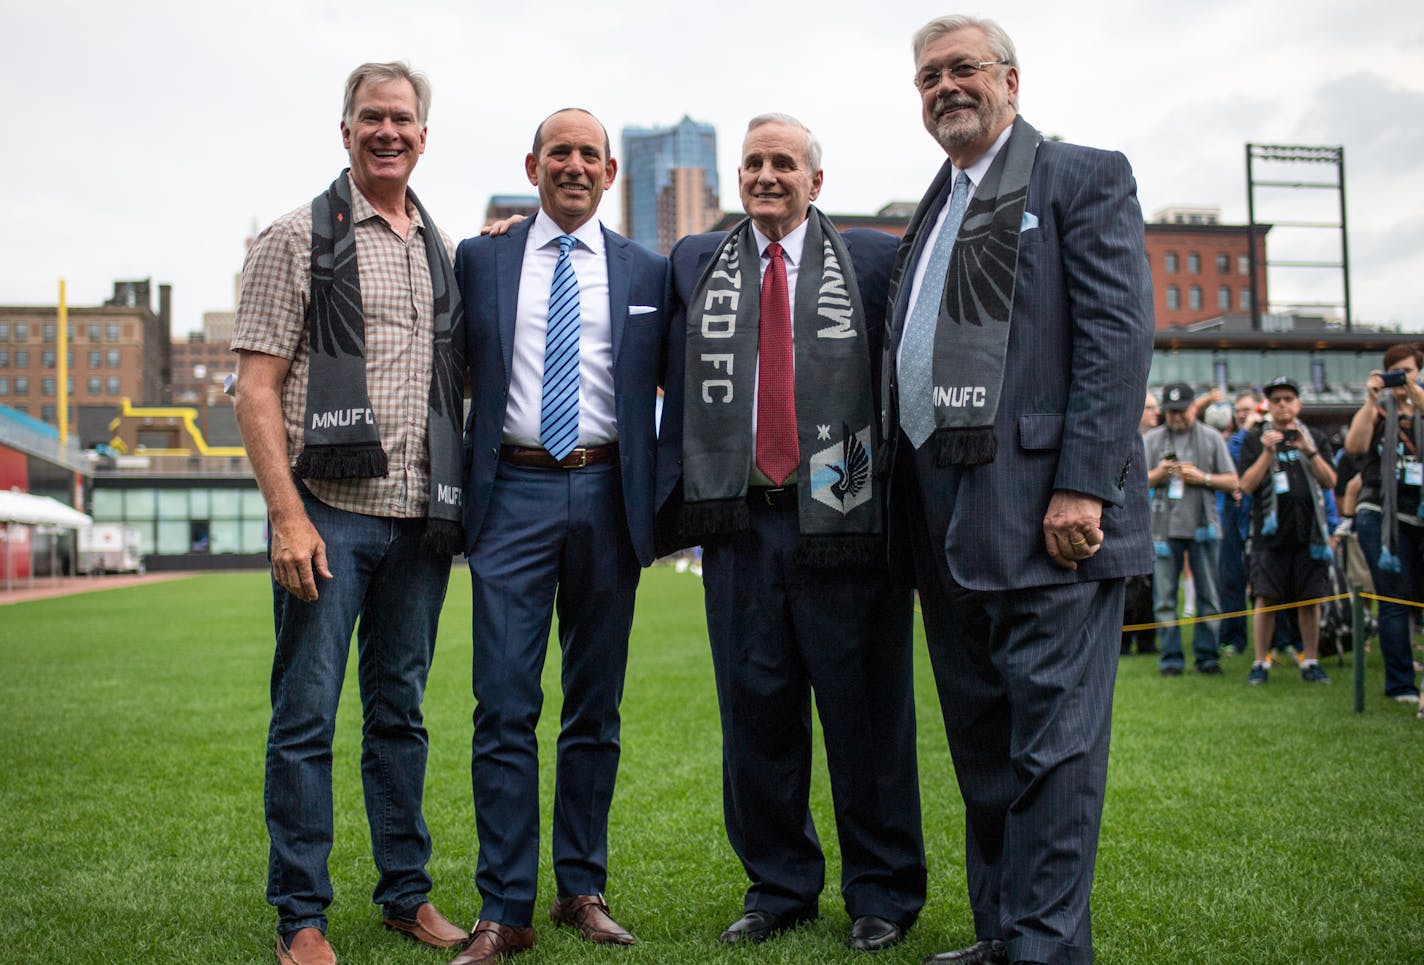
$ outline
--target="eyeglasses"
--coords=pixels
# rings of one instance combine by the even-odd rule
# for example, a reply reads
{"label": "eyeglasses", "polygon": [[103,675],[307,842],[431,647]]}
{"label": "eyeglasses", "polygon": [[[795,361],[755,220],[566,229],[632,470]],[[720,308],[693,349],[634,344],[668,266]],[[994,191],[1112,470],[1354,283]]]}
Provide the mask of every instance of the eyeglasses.
{"label": "eyeglasses", "polygon": [[1009,66],[1009,62],[1001,61],[966,61],[954,65],[938,67],[927,67],[917,74],[914,81],[918,89],[923,92],[928,92],[939,86],[943,75],[947,72],[953,79],[961,81],[970,79],[987,67],[1000,65]]}

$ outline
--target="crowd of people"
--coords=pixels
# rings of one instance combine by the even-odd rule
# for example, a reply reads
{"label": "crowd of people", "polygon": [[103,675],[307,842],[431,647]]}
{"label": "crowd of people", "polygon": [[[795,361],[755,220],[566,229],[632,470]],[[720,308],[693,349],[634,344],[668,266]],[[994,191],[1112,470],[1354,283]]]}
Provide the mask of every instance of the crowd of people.
{"label": "crowd of people", "polygon": [[1192,621],[1194,668],[1204,674],[1221,674],[1220,654],[1253,651],[1247,683],[1261,686],[1269,681],[1273,651],[1293,653],[1303,682],[1327,685],[1331,679],[1320,664],[1322,602],[1346,585],[1338,575],[1349,540],[1357,540],[1380,600],[1378,624],[1387,697],[1423,709],[1412,642],[1424,596],[1424,517],[1420,511],[1424,422],[1415,418],[1424,399],[1419,377],[1421,352],[1411,344],[1390,347],[1366,384],[1366,399],[1345,430],[1332,437],[1305,422],[1299,382],[1286,374],[1228,400],[1218,388],[1199,395],[1186,383],[1171,383],[1146,397],[1141,424],[1148,467],[1156,559],[1151,579],[1154,608],[1149,621],[1141,590],[1126,612],[1120,652],[1156,653],[1163,676],[1182,674],[1181,622]]}

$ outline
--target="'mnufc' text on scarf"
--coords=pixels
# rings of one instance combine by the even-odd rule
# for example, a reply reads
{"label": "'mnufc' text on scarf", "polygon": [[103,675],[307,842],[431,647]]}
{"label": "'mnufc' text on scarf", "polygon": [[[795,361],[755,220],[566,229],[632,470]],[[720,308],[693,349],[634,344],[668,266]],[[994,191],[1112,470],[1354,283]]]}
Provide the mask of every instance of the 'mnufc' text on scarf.
{"label": "'mnufc' text on scarf", "polygon": [[312,413],[312,429],[340,427],[347,427],[363,423],[374,426],[375,422],[372,410],[368,408],[353,407],[349,408]]}

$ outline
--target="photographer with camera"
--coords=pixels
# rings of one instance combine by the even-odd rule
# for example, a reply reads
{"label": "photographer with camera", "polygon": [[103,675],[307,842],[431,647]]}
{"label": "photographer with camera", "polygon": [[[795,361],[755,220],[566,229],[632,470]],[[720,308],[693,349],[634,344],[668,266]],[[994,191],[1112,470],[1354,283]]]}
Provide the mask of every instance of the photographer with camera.
{"label": "photographer with camera", "polygon": [[[1294,380],[1280,375],[1265,387],[1269,416],[1242,443],[1239,459],[1241,488],[1251,496],[1250,580],[1257,609],[1253,619],[1254,662],[1247,681],[1255,686],[1268,682],[1269,652],[1276,624],[1276,612],[1262,610],[1275,604],[1300,602],[1329,595],[1331,587],[1329,568],[1331,553],[1323,492],[1336,484],[1332,453],[1327,437],[1301,423],[1299,388]],[[1320,613],[1318,604],[1296,610],[1304,654],[1300,671],[1302,680],[1311,683],[1330,683],[1318,661]]]}
{"label": "photographer with camera", "polygon": [[[1144,437],[1152,498],[1152,535],[1156,557],[1154,564],[1154,614],[1159,624],[1176,618],[1179,580],[1185,556],[1190,561],[1194,579],[1197,617],[1213,617],[1221,612],[1217,581],[1221,529],[1215,493],[1234,491],[1239,482],[1225,442],[1219,433],[1196,422],[1193,388],[1183,382],[1165,385],[1162,398],[1165,423]],[[1217,621],[1208,619],[1194,627],[1193,648],[1196,670],[1205,674],[1220,674]],[[1184,666],[1180,626],[1159,628],[1159,670],[1163,676],[1180,676]]]}
{"label": "photographer with camera", "polygon": [[[1345,441],[1346,452],[1360,459],[1362,485],[1356,509],[1355,527],[1379,596],[1424,602],[1424,522],[1420,516],[1420,494],[1424,479],[1424,418],[1424,390],[1418,382],[1423,355],[1414,345],[1396,344],[1385,351],[1382,370],[1372,372],[1366,385],[1367,399],[1352,419]],[[1414,606],[1380,601],[1378,614],[1380,646],[1385,666],[1385,694],[1392,699],[1413,704],[1421,698],[1416,684],[1411,641]]]}

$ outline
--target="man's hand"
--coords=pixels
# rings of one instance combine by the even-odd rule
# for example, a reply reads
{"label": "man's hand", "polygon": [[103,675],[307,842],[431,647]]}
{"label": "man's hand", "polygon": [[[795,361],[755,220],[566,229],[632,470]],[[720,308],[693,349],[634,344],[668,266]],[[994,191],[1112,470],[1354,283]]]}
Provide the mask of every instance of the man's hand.
{"label": "man's hand", "polygon": [[484,236],[500,236],[505,234],[513,227],[525,219],[523,215],[515,214],[503,219],[497,220],[488,225],[482,227],[480,234]]}
{"label": "man's hand", "polygon": [[273,575],[279,584],[299,599],[310,603],[319,598],[315,575],[331,580],[332,574],[328,568],[324,541],[303,512],[300,517],[272,524],[271,551]]}
{"label": "man's hand", "polygon": [[1055,564],[1068,569],[1077,569],[1077,561],[1086,559],[1097,553],[1105,538],[1100,526],[1102,502],[1098,498],[1067,490],[1054,490],[1043,523],[1046,549]]}

